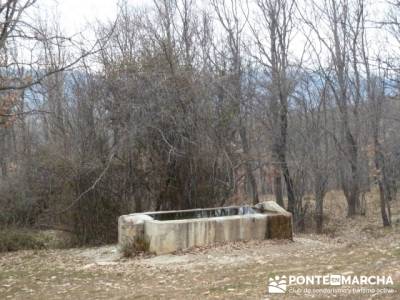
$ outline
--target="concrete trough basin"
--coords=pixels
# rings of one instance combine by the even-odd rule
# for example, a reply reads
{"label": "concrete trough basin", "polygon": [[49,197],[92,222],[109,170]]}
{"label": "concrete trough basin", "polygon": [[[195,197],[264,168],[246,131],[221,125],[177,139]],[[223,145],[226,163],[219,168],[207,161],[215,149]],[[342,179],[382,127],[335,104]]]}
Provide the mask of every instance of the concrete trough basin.
{"label": "concrete trough basin", "polygon": [[292,239],[292,215],[271,200],[252,206],[236,206],[216,208],[137,213],[120,216],[118,222],[118,242],[122,246],[135,240],[144,240],[148,246],[148,251],[157,254],[163,254],[198,246],[203,246],[232,241],[273,239]]}

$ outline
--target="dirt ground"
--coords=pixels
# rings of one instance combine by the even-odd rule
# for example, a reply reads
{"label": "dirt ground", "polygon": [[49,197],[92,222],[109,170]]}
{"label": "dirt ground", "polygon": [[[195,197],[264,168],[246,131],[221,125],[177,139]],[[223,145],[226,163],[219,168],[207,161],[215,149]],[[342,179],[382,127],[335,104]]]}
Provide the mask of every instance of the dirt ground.
{"label": "dirt ground", "polygon": [[[367,216],[353,219],[345,219],[345,204],[339,194],[331,193],[326,199],[328,215],[325,234],[318,235],[311,233],[296,234],[293,241],[254,241],[226,244],[208,248],[197,248],[170,255],[138,257],[131,259],[120,258],[116,245],[93,248],[58,250],[23,251],[0,254],[0,299],[195,299],[303,299],[307,298],[320,299],[334,298],[339,299],[400,299],[400,225],[395,225],[389,229],[382,229],[377,208],[377,199],[372,195],[368,196]],[[353,293],[348,295],[338,292],[321,295],[314,293],[305,295],[303,290],[274,295],[267,292],[268,277],[287,275],[324,275],[328,274],[358,275],[390,275],[395,283],[386,287],[398,291],[390,294],[380,292],[385,286],[372,286],[376,289],[367,293]],[[395,221],[400,213],[397,202],[393,211]]]}

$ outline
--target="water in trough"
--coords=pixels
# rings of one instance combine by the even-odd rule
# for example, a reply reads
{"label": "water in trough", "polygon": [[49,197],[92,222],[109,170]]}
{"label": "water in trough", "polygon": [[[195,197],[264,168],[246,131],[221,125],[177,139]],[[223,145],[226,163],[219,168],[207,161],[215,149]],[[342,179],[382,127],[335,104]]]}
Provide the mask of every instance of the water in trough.
{"label": "water in trough", "polygon": [[175,212],[167,213],[151,214],[147,214],[155,220],[162,221],[172,220],[191,219],[204,218],[217,217],[228,216],[241,215],[254,214],[258,212],[251,207],[247,206],[240,207],[231,207],[211,209],[193,210],[186,210]]}

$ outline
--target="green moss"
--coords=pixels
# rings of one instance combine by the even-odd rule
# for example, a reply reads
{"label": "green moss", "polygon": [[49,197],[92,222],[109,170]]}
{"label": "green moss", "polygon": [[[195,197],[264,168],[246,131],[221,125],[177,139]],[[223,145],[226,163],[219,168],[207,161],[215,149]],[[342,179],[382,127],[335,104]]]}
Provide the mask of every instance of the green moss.
{"label": "green moss", "polygon": [[292,239],[292,227],[291,216],[281,215],[270,215],[267,219],[267,238],[274,239]]}
{"label": "green moss", "polygon": [[129,241],[124,243],[121,247],[121,251],[123,256],[128,258],[131,257],[135,256],[141,253],[148,253],[150,244],[147,238],[136,236],[138,237],[136,237]]}

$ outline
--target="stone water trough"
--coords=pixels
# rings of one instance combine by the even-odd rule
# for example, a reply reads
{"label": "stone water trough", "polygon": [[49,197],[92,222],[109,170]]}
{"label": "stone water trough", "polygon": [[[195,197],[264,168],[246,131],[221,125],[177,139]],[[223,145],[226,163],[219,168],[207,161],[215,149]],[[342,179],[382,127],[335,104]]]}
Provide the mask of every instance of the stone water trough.
{"label": "stone water trough", "polygon": [[129,214],[120,216],[118,222],[118,241],[120,246],[138,240],[145,241],[148,246],[148,251],[157,254],[163,254],[198,246],[203,246],[232,241],[249,240],[280,239],[292,239],[292,215],[273,201],[268,201],[252,206],[236,206],[215,208],[150,212]]}

